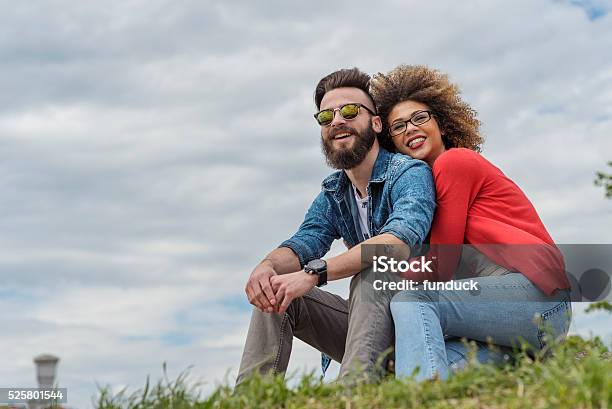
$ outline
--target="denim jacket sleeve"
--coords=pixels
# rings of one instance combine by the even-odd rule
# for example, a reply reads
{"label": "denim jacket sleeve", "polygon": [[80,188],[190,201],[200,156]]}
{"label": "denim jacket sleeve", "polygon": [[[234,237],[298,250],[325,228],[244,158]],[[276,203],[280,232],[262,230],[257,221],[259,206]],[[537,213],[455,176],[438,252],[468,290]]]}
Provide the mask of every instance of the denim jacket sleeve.
{"label": "denim jacket sleeve", "polygon": [[306,214],[304,220],[295,234],[289,239],[280,244],[279,247],[286,247],[290,248],[295,252],[299,259],[301,267],[311,260],[323,257],[329,250],[334,240],[341,237],[331,219],[334,218],[330,201],[331,199],[321,192],[314,200]]}
{"label": "denim jacket sleeve", "polygon": [[393,178],[390,193],[391,211],[386,222],[378,234],[387,233],[392,234],[410,246],[423,243],[430,229],[435,209],[435,189],[431,169],[425,162],[418,160],[409,160],[397,168],[397,176]]}

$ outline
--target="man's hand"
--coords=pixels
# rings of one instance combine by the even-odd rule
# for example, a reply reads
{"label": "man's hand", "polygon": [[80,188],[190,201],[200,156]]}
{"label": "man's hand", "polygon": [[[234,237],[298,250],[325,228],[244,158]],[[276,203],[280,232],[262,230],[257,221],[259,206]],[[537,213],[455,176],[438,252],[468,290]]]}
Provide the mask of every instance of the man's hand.
{"label": "man's hand", "polygon": [[276,296],[277,312],[282,315],[287,309],[291,301],[304,295],[314,287],[318,280],[317,275],[307,273],[302,270],[297,272],[287,274],[272,276],[270,280],[273,289]]}
{"label": "man's hand", "polygon": [[273,313],[276,302],[276,298],[271,286],[271,278],[277,276],[277,274],[273,267],[272,262],[265,260],[253,270],[250,276],[245,289],[249,302],[263,312]]}

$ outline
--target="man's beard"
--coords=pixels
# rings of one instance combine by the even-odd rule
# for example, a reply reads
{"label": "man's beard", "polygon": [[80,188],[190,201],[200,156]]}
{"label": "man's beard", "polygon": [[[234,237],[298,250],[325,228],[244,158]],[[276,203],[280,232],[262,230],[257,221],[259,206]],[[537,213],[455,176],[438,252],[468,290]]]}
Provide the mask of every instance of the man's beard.
{"label": "man's beard", "polygon": [[376,138],[376,134],[372,128],[371,124],[361,133],[353,128],[346,126],[335,128],[334,134],[345,132],[349,132],[354,135],[355,140],[352,147],[348,148],[334,148],[332,137],[321,137],[321,147],[328,165],[333,168],[338,169],[352,169],[362,162],[372,147]]}

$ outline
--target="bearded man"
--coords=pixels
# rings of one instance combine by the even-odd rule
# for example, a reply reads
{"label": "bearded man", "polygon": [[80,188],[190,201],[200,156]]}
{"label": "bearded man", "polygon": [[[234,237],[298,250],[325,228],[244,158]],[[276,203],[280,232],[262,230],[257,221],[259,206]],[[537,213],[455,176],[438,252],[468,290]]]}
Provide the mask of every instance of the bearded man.
{"label": "bearded man", "polygon": [[[383,129],[369,90],[370,76],[354,68],[336,71],[321,79],[315,90],[315,102],[318,112],[314,115],[321,129],[321,146],[328,164],[338,170],[323,181],[321,192],[314,200],[297,232],[266,256],[252,271],[245,289],[249,302],[254,306],[237,380],[237,385],[257,371],[263,374],[284,374],[287,368],[294,336],[341,363],[340,378],[358,368],[361,374],[371,375],[378,373],[377,360],[394,345],[394,329],[389,306],[391,293],[376,292],[371,285],[362,285],[361,248],[364,244],[406,245],[412,248],[424,241],[430,228],[435,206],[435,193],[431,171],[426,163],[403,155],[390,153],[379,146],[376,136]],[[320,289],[327,281],[343,279],[352,276],[348,300]],[[335,239],[343,239],[349,250],[337,256],[322,260]]]}

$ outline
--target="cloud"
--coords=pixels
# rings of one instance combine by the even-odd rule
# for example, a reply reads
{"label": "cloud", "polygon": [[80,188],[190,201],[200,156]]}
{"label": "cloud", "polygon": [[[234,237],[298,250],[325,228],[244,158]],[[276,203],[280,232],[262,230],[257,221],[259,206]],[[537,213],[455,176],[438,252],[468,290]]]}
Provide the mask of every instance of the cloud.
{"label": "cloud", "polygon": [[[604,170],[612,147],[612,59],[605,51],[612,38],[609,7],[605,2],[545,1],[515,2],[510,8],[487,1],[418,3],[387,1],[375,4],[303,4],[236,2],[229,3],[148,1],[81,3],[60,0],[10,6],[0,18],[0,88],[0,229],[0,308],[7,312],[0,322],[10,330],[0,342],[11,358],[0,370],[0,381],[33,384],[32,357],[44,351],[60,354],[60,381],[69,387],[73,405],[88,406],[97,381],[103,384],[141,386],[147,374],[160,374],[164,359],[175,374],[193,363],[194,373],[210,383],[237,368],[250,311],[243,295],[244,283],[255,263],[296,229],[327,172],[319,150],[319,131],[312,117],[314,85],[322,76],[338,68],[357,66],[370,73],[385,71],[401,63],[426,64],[449,73],[482,119],[487,140],[483,152],[528,194],[555,240],[565,243],[609,242],[610,204],[592,183],[596,170]],[[317,368],[318,355],[298,342],[290,368]],[[601,331],[604,322],[577,315],[582,331]],[[346,295],[345,281],[331,288]]]}

